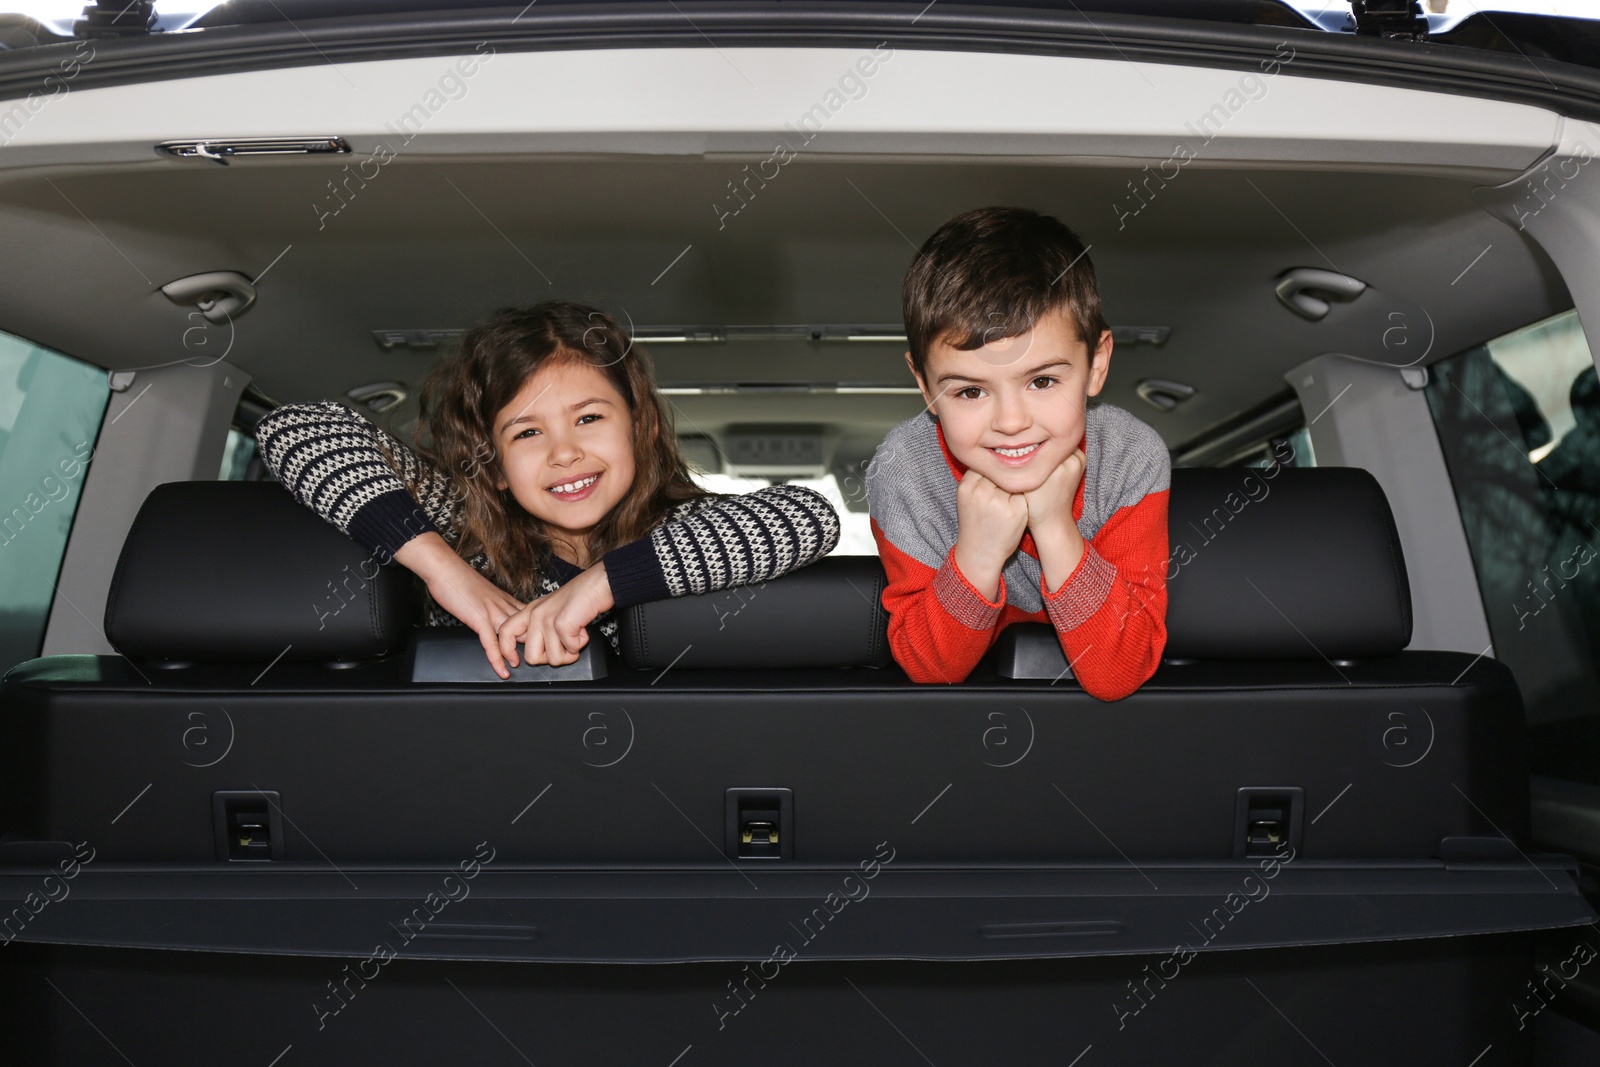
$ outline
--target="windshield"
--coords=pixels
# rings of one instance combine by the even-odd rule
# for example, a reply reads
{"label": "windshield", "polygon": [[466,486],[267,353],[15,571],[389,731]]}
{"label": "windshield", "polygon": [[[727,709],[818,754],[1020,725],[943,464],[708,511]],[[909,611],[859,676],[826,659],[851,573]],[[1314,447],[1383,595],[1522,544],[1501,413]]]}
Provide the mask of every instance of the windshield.
{"label": "windshield", "polygon": [[[291,26],[302,35],[323,19],[371,19],[376,33],[380,22],[409,14],[508,21],[510,29],[535,29],[540,19],[576,9],[614,6],[617,0],[513,0],[497,4],[489,0],[224,0],[104,0],[86,6],[83,0],[0,0],[0,53],[86,38],[157,39],[178,36],[204,41],[204,31],[224,27]],[[886,0],[872,7],[876,16],[895,22],[904,8],[909,28],[930,29],[935,21],[1007,9],[1040,12],[1089,21],[1102,37],[1107,32],[1095,21],[1118,17],[1287,28],[1354,36],[1359,32],[1347,0]],[[1425,0],[1416,6],[1425,14],[1429,42],[1600,67],[1600,0]],[[782,20],[804,4],[767,5],[740,0],[685,0],[697,13],[720,8]],[[1402,22],[1374,15],[1366,32],[1385,36]],[[655,5],[629,4],[631,9],[647,16]],[[681,6],[668,0],[667,8],[689,19]],[[934,20],[923,21],[937,4]]]}
{"label": "windshield", "polygon": [[[1423,0],[1421,6],[1428,21],[1430,34],[1446,33],[1454,29],[1465,20],[1476,15],[1482,15],[1491,20],[1495,14],[1508,13],[1590,19],[1600,19],[1600,0]],[[1354,32],[1350,2],[1331,2],[1327,0],[1288,0],[1288,4],[1324,29],[1337,32]]]}
{"label": "windshield", "polygon": [[[58,37],[72,37],[74,23],[82,17],[85,8],[91,5],[79,0],[0,0],[0,16],[10,16],[14,20],[30,19]],[[213,8],[220,6],[219,0],[157,0],[153,8],[157,17],[156,30],[166,32],[187,28],[197,18]]]}
{"label": "windshield", "polygon": [[[1317,27],[1330,32],[1354,33],[1355,27],[1348,0],[1002,0],[966,0],[958,6],[977,7],[999,6],[1056,9],[1064,12],[1136,15],[1227,22]],[[507,3],[498,5],[480,0],[154,0],[152,31],[160,33],[230,25],[395,13],[517,7],[522,15],[534,4]],[[1476,15],[1491,21],[1494,14],[1549,16],[1600,20],[1598,0],[1424,0],[1421,4],[1432,34],[1448,33]],[[14,31],[0,39],[0,47],[11,48],[72,38],[86,8],[96,6],[83,0],[0,0],[0,21],[35,31],[35,39]],[[138,15],[139,1],[101,0],[102,19],[126,28]],[[597,6],[608,0],[536,0],[544,8],[577,4]],[[921,0],[904,0],[921,11],[934,6]],[[1502,31],[1516,37],[1515,27]]]}

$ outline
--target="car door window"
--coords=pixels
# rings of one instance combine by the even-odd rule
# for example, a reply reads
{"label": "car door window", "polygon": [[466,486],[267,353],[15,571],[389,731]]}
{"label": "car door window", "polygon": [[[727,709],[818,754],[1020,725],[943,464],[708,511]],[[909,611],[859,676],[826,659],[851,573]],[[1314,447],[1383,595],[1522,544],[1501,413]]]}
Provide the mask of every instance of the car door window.
{"label": "car door window", "polygon": [[219,481],[244,481],[275,480],[260,456],[254,431],[258,421],[276,405],[255,389],[253,385],[247,385],[236,407],[224,445],[217,475]]}
{"label": "car door window", "polygon": [[1266,468],[1278,465],[1290,467],[1312,467],[1316,465],[1315,457],[1308,427],[1302,426],[1290,432],[1273,436],[1260,444],[1258,448],[1228,465]]}
{"label": "car door window", "polygon": [[253,437],[242,431],[237,427],[230,427],[219,468],[218,480],[254,480],[247,476],[252,467],[251,462],[256,453],[256,443]]}
{"label": "car door window", "polygon": [[12,336],[0,333],[0,672],[39,654],[65,546],[109,396],[107,372]]}
{"label": "car door window", "polygon": [[[1600,440],[1600,390],[1590,350],[1575,310],[1533,324],[1431,366],[1426,394],[1452,479],[1488,618],[1493,655],[1510,667],[1519,682],[1531,727],[1584,717],[1600,720]],[[1581,757],[1600,781],[1600,749]]]}

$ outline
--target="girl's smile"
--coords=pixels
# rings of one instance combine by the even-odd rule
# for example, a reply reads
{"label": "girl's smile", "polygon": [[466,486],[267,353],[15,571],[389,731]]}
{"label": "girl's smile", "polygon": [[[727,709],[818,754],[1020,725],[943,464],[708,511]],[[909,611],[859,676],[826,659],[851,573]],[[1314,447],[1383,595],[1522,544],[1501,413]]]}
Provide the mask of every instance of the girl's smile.
{"label": "girl's smile", "polygon": [[548,487],[548,491],[557,495],[562,498],[564,502],[573,502],[587,498],[590,492],[602,476],[604,472],[600,472],[580,477],[576,479],[562,482]]}

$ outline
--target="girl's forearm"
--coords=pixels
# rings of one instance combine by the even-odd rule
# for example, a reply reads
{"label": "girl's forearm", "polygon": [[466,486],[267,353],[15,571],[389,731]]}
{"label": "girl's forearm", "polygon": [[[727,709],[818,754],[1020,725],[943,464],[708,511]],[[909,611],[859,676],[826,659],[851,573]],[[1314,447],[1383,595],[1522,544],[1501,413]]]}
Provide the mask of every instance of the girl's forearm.
{"label": "girl's forearm", "polygon": [[427,582],[447,568],[457,565],[466,565],[438,532],[429,531],[413,538],[394,553],[394,559]]}
{"label": "girl's forearm", "polygon": [[616,606],[606,569],[605,562],[603,558],[587,569],[579,579],[592,585],[588,591],[593,598],[590,603],[596,610],[596,615],[611,610]]}

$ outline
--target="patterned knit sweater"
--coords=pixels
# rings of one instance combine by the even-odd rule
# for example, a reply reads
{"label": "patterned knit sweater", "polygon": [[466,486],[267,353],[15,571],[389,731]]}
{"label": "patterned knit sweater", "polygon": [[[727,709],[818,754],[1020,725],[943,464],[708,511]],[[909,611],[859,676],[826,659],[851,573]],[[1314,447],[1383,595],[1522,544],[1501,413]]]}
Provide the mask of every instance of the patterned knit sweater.
{"label": "patterned knit sweater", "polygon": [[[452,547],[459,542],[460,493],[447,474],[354,411],[335,401],[281,406],[259,420],[255,434],[263,462],[295,497],[387,564],[398,549],[418,534],[437,531]],[[635,604],[765,581],[817,561],[835,548],[840,534],[839,518],[824,496],[803,487],[776,485],[742,496],[706,497],[683,502],[647,537],[609,552],[603,557],[615,604],[613,612]],[[541,595],[554,592],[582,570],[554,556],[539,583]],[[618,646],[617,623],[612,611],[596,620],[614,649]],[[430,602],[429,625],[462,625],[452,615]],[[482,573],[489,563],[482,551],[465,561]]]}
{"label": "patterned knit sweater", "polygon": [[936,420],[926,412],[894,428],[879,448],[866,474],[873,530],[889,580],[882,598],[890,615],[889,640],[895,660],[918,682],[959,682],[967,677],[1007,625],[1021,621],[1050,622],[1055,629],[1070,668],[1085,691],[1102,700],[1120,699],[1136,690],[1156,670],[1166,643],[1167,508],[1171,458],[1158,432],[1130,413],[1107,403],[1088,408],[1083,445],[1087,461],[1073,504],[1073,516],[1086,545],[1083,557],[1071,575],[1053,594],[1047,591],[1031,532],[1004,566],[996,601],[988,601],[960,572],[953,555],[958,532],[956,490],[966,468],[949,453]]}

